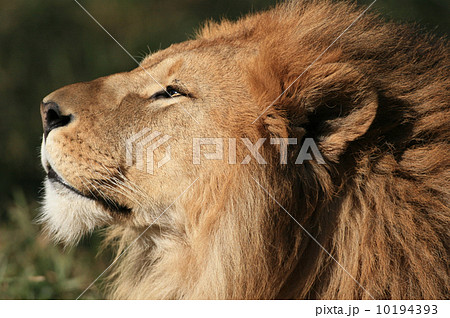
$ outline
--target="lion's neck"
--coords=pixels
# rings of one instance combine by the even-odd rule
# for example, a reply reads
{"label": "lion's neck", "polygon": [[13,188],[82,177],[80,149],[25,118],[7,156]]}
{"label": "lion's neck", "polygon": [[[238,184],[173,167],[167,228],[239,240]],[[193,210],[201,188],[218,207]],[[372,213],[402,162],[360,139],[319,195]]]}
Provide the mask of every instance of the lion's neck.
{"label": "lion's neck", "polygon": [[[240,180],[241,188],[227,188],[226,178],[220,193],[204,191],[215,180],[207,180],[183,204],[189,208],[178,213],[185,216],[183,233],[151,233],[154,244],[137,244],[125,255],[116,271],[114,298],[187,299],[225,299],[316,298],[329,299],[380,298],[443,298],[444,291],[448,278],[445,259],[440,259],[447,253],[443,244],[447,231],[442,224],[448,224],[442,203],[430,195],[429,190],[405,179],[367,170],[341,191],[337,197],[316,206],[315,210],[308,212],[289,202],[301,188],[295,187],[288,183],[277,188],[261,178],[261,184],[267,184],[270,192],[282,203],[283,209],[250,180]],[[293,221],[284,208],[302,224],[302,228]],[[333,255],[334,261],[317,243]],[[312,240],[303,230],[308,231],[317,241]],[[430,253],[430,249],[440,253]]]}
{"label": "lion's neck", "polygon": [[[111,297],[115,298],[138,299],[142,298],[157,299],[216,299],[275,298],[283,282],[283,272],[292,265],[293,259],[286,251],[299,245],[296,239],[289,235],[280,240],[277,231],[273,231],[271,227],[276,225],[272,219],[275,215],[267,207],[275,204],[261,191],[255,192],[254,180],[240,178],[240,188],[228,183],[225,176],[221,179],[223,186],[220,193],[211,185],[218,181],[206,178],[198,181],[197,189],[192,192],[182,204],[183,208],[172,213],[185,216],[178,219],[184,225],[175,227],[184,229],[182,233],[173,231],[149,233],[153,244],[137,242],[122,257],[113,275],[113,289]],[[140,233],[130,233],[131,229],[123,229],[122,239],[135,237]],[[283,212],[279,227],[284,229],[288,216]],[[239,180],[236,176],[228,175],[231,180]]]}

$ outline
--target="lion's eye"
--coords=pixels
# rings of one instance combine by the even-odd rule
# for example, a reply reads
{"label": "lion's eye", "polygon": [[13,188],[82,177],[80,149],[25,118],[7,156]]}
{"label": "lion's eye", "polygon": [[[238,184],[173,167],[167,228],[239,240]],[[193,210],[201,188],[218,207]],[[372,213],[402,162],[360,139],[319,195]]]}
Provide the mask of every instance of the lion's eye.
{"label": "lion's eye", "polygon": [[160,91],[152,95],[150,98],[154,100],[165,98],[173,98],[181,96],[185,96],[185,94],[170,86],[169,86],[164,90]]}

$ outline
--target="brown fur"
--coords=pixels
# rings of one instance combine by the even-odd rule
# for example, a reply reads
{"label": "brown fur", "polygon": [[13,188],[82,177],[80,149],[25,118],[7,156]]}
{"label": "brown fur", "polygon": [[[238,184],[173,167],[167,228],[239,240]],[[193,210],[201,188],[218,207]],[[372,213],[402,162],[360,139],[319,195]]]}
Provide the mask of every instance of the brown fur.
{"label": "brown fur", "polygon": [[[142,65],[165,85],[165,77],[178,76],[189,88],[197,100],[181,104],[201,122],[200,127],[180,110],[162,111],[152,115],[152,128],[177,137],[178,149],[166,170],[150,178],[133,169],[123,169],[123,149],[116,145],[133,131],[148,124],[149,117],[142,110],[143,81],[150,81],[140,69],[87,83],[64,88],[46,98],[73,106],[70,112],[78,112],[96,95],[102,105],[116,105],[113,113],[103,112],[106,124],[121,127],[103,136],[103,130],[94,128],[99,137],[83,136],[83,129],[72,126],[79,138],[96,139],[91,144],[105,152],[87,167],[75,168],[91,177],[97,161],[122,172],[127,179],[142,190],[132,200],[99,184],[97,190],[132,209],[132,214],[118,217],[112,211],[108,242],[116,242],[121,253],[197,176],[198,180],[164,216],[122,255],[111,277],[111,298],[223,299],[368,299],[372,296],[377,299],[443,299],[449,296],[449,195],[450,161],[449,52],[446,40],[419,34],[410,27],[383,22],[368,12],[344,34],[312,67],[307,68],[353,21],[362,11],[351,4],[326,1],[294,1],[234,22],[209,23],[194,40],[175,45],[144,60]],[[269,164],[230,165],[212,160],[200,166],[191,166],[182,141],[191,137],[246,137],[253,141],[261,137],[313,137],[317,142],[327,164],[308,161],[301,165],[292,164],[299,149],[295,145],[289,148],[290,165],[278,165],[277,147],[265,143],[261,151]],[[337,261],[332,260],[279,205],[286,209]],[[305,70],[288,91],[253,124],[254,120]],[[136,200],[151,207],[145,214],[132,207]],[[61,160],[61,172],[75,169]],[[86,185],[66,177],[79,189],[86,189]],[[82,107],[73,95],[88,97]],[[238,158],[246,155],[244,148],[238,148]],[[261,184],[279,204],[274,201],[257,183]],[[87,150],[81,155],[96,157]],[[96,114],[90,107],[84,114]],[[80,142],[73,151],[80,151]]]}

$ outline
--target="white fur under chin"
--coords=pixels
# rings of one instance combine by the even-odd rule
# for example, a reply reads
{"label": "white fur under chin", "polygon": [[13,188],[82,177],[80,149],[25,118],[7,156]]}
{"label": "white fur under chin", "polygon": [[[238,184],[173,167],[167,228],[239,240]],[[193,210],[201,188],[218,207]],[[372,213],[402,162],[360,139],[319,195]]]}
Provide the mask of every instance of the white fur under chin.
{"label": "white fur under chin", "polygon": [[37,221],[44,224],[47,231],[53,240],[69,245],[75,244],[80,240],[82,236],[91,232],[97,227],[110,223],[111,217],[108,213],[101,209],[95,201],[85,198],[58,184],[45,180],[45,196],[44,203]]}

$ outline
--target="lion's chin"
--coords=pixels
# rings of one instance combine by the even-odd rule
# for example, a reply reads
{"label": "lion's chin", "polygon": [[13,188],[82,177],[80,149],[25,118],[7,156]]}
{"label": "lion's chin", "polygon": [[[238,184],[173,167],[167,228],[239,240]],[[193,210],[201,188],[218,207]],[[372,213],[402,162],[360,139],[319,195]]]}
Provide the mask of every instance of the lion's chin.
{"label": "lion's chin", "polygon": [[69,245],[75,245],[84,235],[89,233],[99,226],[108,225],[111,221],[111,216],[103,209],[95,201],[80,195],[58,183],[49,181],[48,178],[45,182],[45,192],[44,203],[37,221],[45,225],[45,230],[53,240]]}

